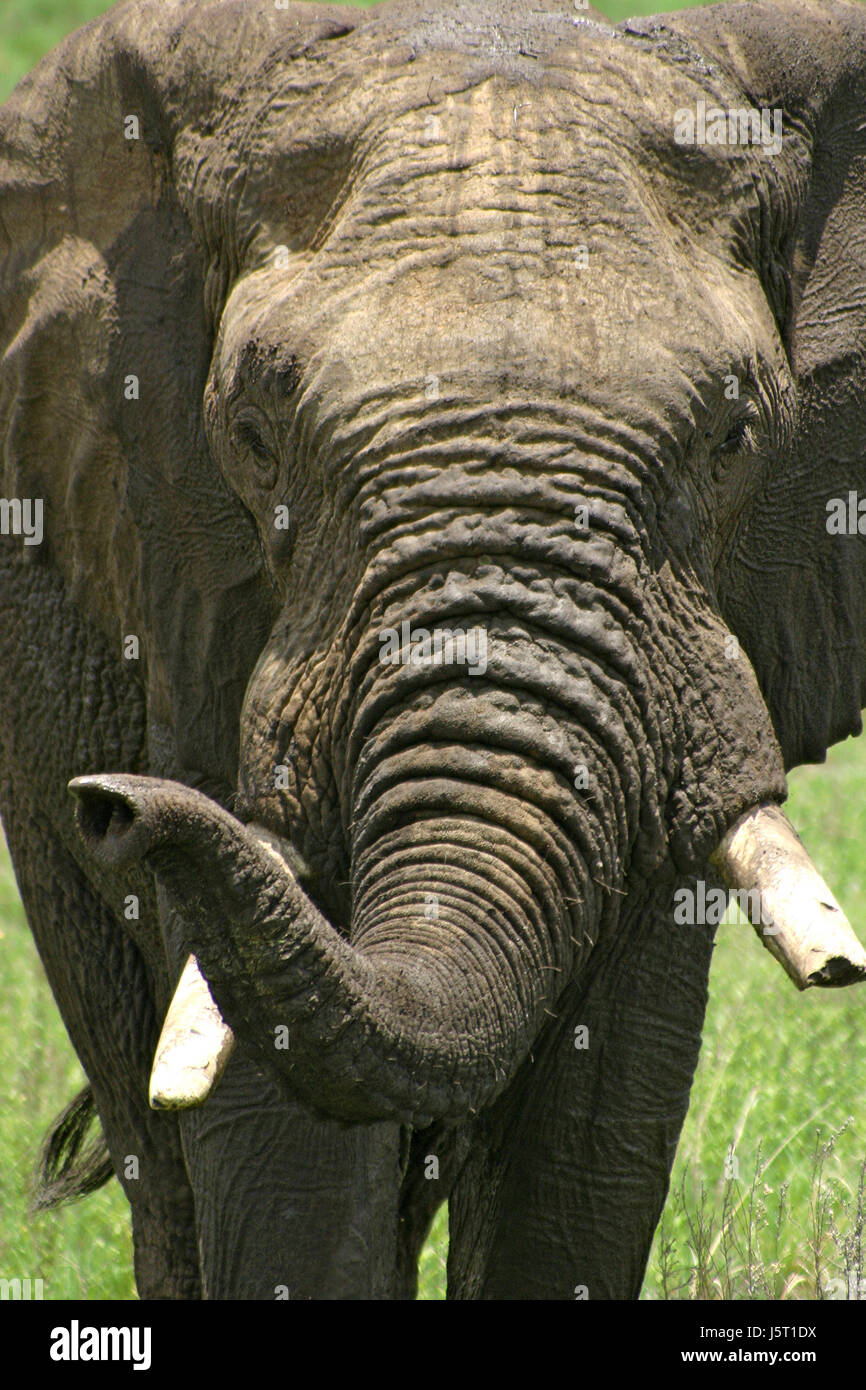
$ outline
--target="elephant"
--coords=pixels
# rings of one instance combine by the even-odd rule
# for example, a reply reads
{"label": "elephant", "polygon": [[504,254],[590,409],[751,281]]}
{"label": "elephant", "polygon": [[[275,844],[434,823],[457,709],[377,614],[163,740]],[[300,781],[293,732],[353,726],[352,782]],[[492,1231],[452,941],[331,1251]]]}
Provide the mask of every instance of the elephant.
{"label": "elephant", "polygon": [[68,39],[19,85],[0,113],[0,420],[4,442],[0,547],[0,807],[23,902],[58,1007],[89,1082],[48,1136],[42,1170],[46,1204],[118,1176],[131,1207],[136,1281],[142,1299],[413,1299],[422,1243],[441,1204],[449,1204],[449,1299],[634,1299],[639,1295],[698,1061],[715,922],[676,905],[734,891],[757,903],[756,932],[800,989],[862,981],[866,956],[783,811],[789,770],[860,730],[866,691],[866,124],[866,11],[842,0],[722,4],[618,24],[563,0],[395,0],[370,9],[260,0],[127,0]]}

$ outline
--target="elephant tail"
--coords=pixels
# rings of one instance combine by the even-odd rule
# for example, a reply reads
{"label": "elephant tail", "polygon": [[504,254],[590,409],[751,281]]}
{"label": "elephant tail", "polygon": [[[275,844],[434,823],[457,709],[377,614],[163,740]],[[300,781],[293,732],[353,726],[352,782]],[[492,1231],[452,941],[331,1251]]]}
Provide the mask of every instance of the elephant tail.
{"label": "elephant tail", "polygon": [[[80,1091],[55,1120],[45,1139],[37,1168],[32,1209],[36,1211],[57,1207],[68,1201],[87,1195],[105,1184],[115,1174],[99,1121],[91,1088],[87,1086]],[[85,1142],[94,1120],[98,1127],[98,1133]]]}

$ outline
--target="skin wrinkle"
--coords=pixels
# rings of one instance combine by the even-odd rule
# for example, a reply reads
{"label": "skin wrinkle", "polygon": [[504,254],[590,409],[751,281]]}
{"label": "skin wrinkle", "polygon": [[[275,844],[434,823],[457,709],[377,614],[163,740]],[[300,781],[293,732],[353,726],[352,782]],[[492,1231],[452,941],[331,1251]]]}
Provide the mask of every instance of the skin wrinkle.
{"label": "skin wrinkle", "polygon": [[[588,852],[588,846],[593,843],[592,837],[584,838],[586,831],[578,817],[568,817],[565,822],[568,827],[571,836],[576,838],[577,843]],[[471,782],[464,792],[452,775],[449,779],[450,785],[450,795],[467,804],[471,804],[470,790]],[[356,834],[359,839],[366,838],[372,833],[369,827],[382,815],[381,811],[371,810],[368,815],[366,824],[356,826]],[[531,803],[527,802],[524,815],[529,816],[531,812]],[[422,782],[417,793],[420,795],[424,785]],[[391,813],[393,815],[399,802],[397,802]],[[493,775],[495,781],[495,771]]]}
{"label": "skin wrinkle", "polygon": [[[618,699],[632,698],[649,688],[636,641],[625,643],[612,654],[605,649],[598,624],[584,616],[576,632],[563,620],[558,632],[552,623],[535,624],[531,616],[510,603],[496,612],[519,617],[517,625],[501,618],[495,623],[488,623],[485,629],[495,641],[491,658],[498,681],[507,678],[509,684],[559,706],[563,714],[581,702],[580,695],[589,688],[583,683],[590,678],[594,688],[616,693]],[[424,669],[404,671],[396,682],[393,676],[390,685],[385,681],[377,660],[379,685],[371,685],[373,700],[369,713],[362,720],[360,703],[355,710],[353,723],[358,732],[359,743],[369,737],[371,726],[368,721],[389,702],[404,698],[423,681]],[[531,656],[527,653],[523,661],[521,649],[530,641],[528,632],[532,632],[531,645],[558,657],[565,674],[551,666],[545,666],[543,677],[531,668]],[[630,697],[621,692],[621,686],[630,682],[637,690]],[[578,662],[582,673],[576,682],[569,668]],[[483,619],[491,609],[473,613],[473,620]],[[445,622],[455,622],[460,614],[445,614]],[[563,638],[571,639],[571,650],[563,650]],[[367,690],[358,690],[361,701],[369,698]],[[439,680],[446,683],[449,675],[444,669]],[[599,608],[604,621],[606,609]],[[571,616],[563,603],[566,617]],[[424,610],[418,617],[424,622]]]}
{"label": "skin wrinkle", "polygon": [[[560,731],[556,715],[565,715],[565,709],[553,710],[546,700],[543,709],[543,734],[533,740],[518,709],[514,707],[507,715],[501,712],[487,734],[483,745],[470,735],[469,743],[490,752],[516,755],[524,765],[556,771],[561,770],[565,776],[572,771],[586,735],[573,748]],[[382,766],[390,758],[412,748],[416,741],[414,710],[403,707],[390,725],[385,739],[371,738],[366,741],[356,769],[359,787],[364,788],[364,778],[381,770],[381,780],[388,780],[388,768]],[[427,713],[424,746],[432,751],[435,758],[446,745],[447,715],[443,713],[441,725]],[[597,739],[592,739],[592,746],[600,764],[605,755],[603,747]],[[446,693],[441,698],[447,709],[448,699]],[[426,706],[427,712],[441,702],[437,699],[434,706]],[[513,696],[510,703],[517,706]],[[632,770],[638,771],[636,762]]]}
{"label": "skin wrinkle", "polygon": [[[596,691],[600,683],[604,685],[598,666],[593,662],[589,668],[595,678],[587,682],[585,666],[579,682],[568,676],[562,684],[563,695],[553,701],[554,705],[559,707],[559,713],[566,714],[570,710],[574,712],[580,709],[584,720],[588,717],[594,721],[594,716],[582,697]],[[549,674],[546,683],[538,681],[534,692],[549,706],[554,693],[549,683]],[[532,689],[533,677],[528,672],[519,676],[519,685],[524,692]],[[413,679],[417,684],[417,678],[406,672],[402,677],[402,683],[408,690],[412,688]],[[577,653],[563,653],[561,659],[566,663],[566,670],[577,658]],[[512,682],[518,674],[519,666],[502,667],[502,674],[509,670]],[[370,727],[361,725],[363,739],[370,737]],[[359,727],[360,705],[354,715],[355,727]],[[384,697],[388,697],[388,687],[386,683],[382,688]],[[610,689],[615,691],[620,683],[615,679]],[[376,708],[386,709],[387,705],[379,704]],[[515,645],[513,636],[510,645]],[[453,621],[453,617],[449,616],[448,621]]]}
{"label": "skin wrinkle", "polygon": [[[524,792],[526,814],[532,814],[532,809],[540,799],[535,792],[536,783],[525,778],[509,780],[505,769],[499,774],[494,760],[490,772],[490,783],[501,791]],[[449,785],[449,794],[460,799],[463,803],[471,804],[471,791],[473,780],[470,774],[463,776],[452,760],[447,781]],[[537,807],[537,811],[560,811],[562,829],[574,836],[575,843],[585,850],[588,843],[584,841],[584,829],[578,820],[565,814],[561,805],[555,803]],[[421,770],[414,777],[409,767],[405,780],[407,787],[415,780],[417,795],[421,795],[423,785],[429,780]],[[554,775],[546,779],[549,786],[559,793],[558,800],[562,803],[564,787],[569,785],[564,777]],[[392,787],[388,785],[375,790],[377,797],[387,796]],[[531,760],[522,760],[527,772],[532,768]],[[367,818],[372,821],[374,817],[374,810],[368,807]],[[394,775],[399,770],[399,762],[395,762]],[[364,834],[370,834],[369,830],[364,826]],[[592,799],[598,801],[597,793]]]}
{"label": "skin wrinkle", "polygon": [[[483,466],[505,448],[519,448],[521,466],[543,474],[564,463],[580,458],[580,472],[585,484],[602,488],[611,486],[610,472],[614,471],[614,482],[627,492],[644,488],[654,474],[657,442],[650,448],[648,435],[641,436],[585,407],[578,411],[546,401],[532,403],[513,398],[506,404],[474,410],[456,400],[448,403],[447,414],[440,405],[434,411],[413,401],[415,414],[408,415],[404,424],[394,417],[393,404],[381,418],[345,434],[337,426],[330,442],[340,453],[344,448],[357,463],[360,484],[367,484],[379,475],[374,471],[400,462],[403,431],[407,436],[408,452],[414,440],[423,459],[428,448],[435,449],[439,432],[450,450],[470,448],[470,462]],[[496,420],[501,431],[508,429],[506,440],[483,435],[484,425]],[[645,519],[637,504],[631,519],[636,531],[644,530]],[[369,402],[377,398],[369,395],[360,404],[355,417],[362,421]],[[389,430],[381,444],[373,446],[376,435],[387,424]],[[375,430],[368,442],[362,438],[369,428]],[[353,503],[355,495],[346,493],[346,505]],[[635,503],[648,500],[637,496]],[[598,478],[594,467],[601,467]]]}
{"label": "skin wrinkle", "polygon": [[[497,913],[489,909],[484,921],[485,951],[491,951],[495,962],[494,968],[497,979],[504,983],[518,966],[513,940],[522,923],[502,911],[503,922],[500,928],[497,922]],[[393,950],[392,936],[395,924],[401,917],[406,919],[417,913],[417,895],[401,896],[399,890],[390,890],[393,895],[393,920],[377,922],[375,916],[365,923],[364,940],[364,951],[373,956],[378,948],[386,955]],[[445,931],[453,930],[448,923],[469,915],[473,898],[478,892],[478,883],[465,885],[461,891],[437,891],[437,899],[444,907]],[[442,930],[438,923],[423,931],[417,927],[412,937],[413,948],[419,948],[429,956],[433,969],[439,956]],[[533,954],[530,963],[534,969],[544,968],[547,962],[535,959]],[[483,968],[483,959],[478,952],[478,964]],[[447,976],[443,974],[441,984],[447,986]],[[485,880],[484,891],[489,894],[489,883]],[[471,947],[472,937],[467,939]]]}
{"label": "skin wrinkle", "polygon": [[[536,861],[529,849],[496,827],[485,827],[485,843],[497,845],[496,875],[491,874],[490,892],[499,892],[493,877],[501,884],[503,874],[509,882],[508,908],[513,913],[521,911],[528,916],[539,901],[548,912],[552,901],[553,877],[549,864]],[[364,893],[375,893],[374,903],[381,903],[383,896],[378,887],[384,874],[391,864],[395,867],[417,863],[450,865],[452,853],[473,846],[473,833],[483,823],[468,821],[464,824],[450,827],[448,838],[431,845],[424,841],[408,847],[399,842],[389,846],[387,859],[380,855],[372,865],[359,892],[358,903],[362,903]],[[475,845],[476,865],[479,869],[492,858],[489,849]],[[460,885],[444,883],[440,891],[461,894]],[[439,832],[441,838],[444,833],[443,827]],[[530,949],[536,949],[530,941]]]}
{"label": "skin wrinkle", "polygon": [[[431,818],[425,813],[431,810],[443,811],[443,804],[448,803],[458,810],[474,819],[479,808],[498,812],[498,825],[514,834],[519,832],[527,843],[550,859],[563,882],[569,882],[575,870],[576,850],[558,829],[553,831],[527,806],[518,817],[515,806],[510,817],[506,798],[488,797],[475,788],[471,796],[452,780],[441,779],[438,796],[431,795],[428,783],[415,791],[415,798],[422,803],[417,812],[426,820]],[[367,848],[364,842],[367,838],[373,845],[385,829],[393,828],[390,822],[399,820],[409,798],[404,795],[394,797],[390,805],[378,806],[362,827],[363,833],[356,836],[363,848]],[[584,830],[578,840],[578,849],[590,853],[595,843],[589,835],[582,844]],[[428,793],[428,806],[423,806],[424,792]],[[558,918],[561,912],[552,907]]]}
{"label": "skin wrinkle", "polygon": [[[506,542],[510,531],[492,538],[477,528],[475,569],[480,570],[488,560],[503,560],[499,586],[487,583],[488,604],[495,599],[494,612],[504,603],[503,611],[532,622],[539,609],[536,595],[530,586],[542,584],[550,587],[551,576],[545,573],[548,556],[558,562],[564,572],[552,576],[554,585],[566,586],[592,596],[590,600],[616,618],[645,619],[649,575],[644,565],[644,583],[630,599],[626,584],[614,586],[614,593],[606,598],[586,565],[587,546],[577,538],[563,544],[564,538],[540,529],[531,533],[536,551],[544,557],[544,570],[536,557],[533,569],[524,558],[528,547],[513,539],[504,553],[496,555],[496,546]],[[463,577],[465,590],[464,605],[471,603],[471,612],[480,613],[491,611],[486,605],[471,599],[468,581],[472,554],[464,534],[452,542],[434,530],[425,537],[426,551],[408,572],[402,562],[403,547],[391,552],[384,546],[375,574],[386,583],[389,568],[392,582],[389,596],[394,600],[386,607],[386,593],[376,594],[366,621],[381,614],[380,623],[392,610],[397,611],[397,602],[412,598],[420,574],[432,571],[437,561],[452,562],[450,573],[455,582],[458,575]],[[620,577],[633,578],[635,566],[629,556],[619,564]],[[579,610],[572,610],[577,631],[591,621],[591,615],[578,615]],[[600,578],[616,578],[615,565],[609,562]],[[449,603],[449,620],[458,612],[456,598]],[[350,614],[349,621],[354,629],[360,626]],[[456,568],[461,559],[466,569]]]}
{"label": "skin wrinkle", "polygon": [[[572,703],[553,711],[546,702],[543,713],[545,731],[530,741],[531,730],[526,729],[526,719],[513,711],[508,716],[497,714],[482,742],[480,729],[473,730],[464,741],[470,746],[503,759],[503,776],[508,777],[508,763],[514,765],[515,757],[521,761],[513,769],[515,773],[522,767],[542,769],[561,776],[569,787],[569,802],[574,766],[580,763],[583,750],[588,746],[597,751],[596,768],[601,773],[610,754],[599,740],[602,731],[610,732],[604,724],[598,723],[588,742],[585,727],[572,743],[564,744],[555,758],[551,713],[561,719],[575,714],[579,708]],[[382,763],[389,758],[395,759],[394,768],[402,764],[409,776],[412,764],[408,761],[413,745],[417,745],[417,726],[423,719],[425,748],[435,749],[434,757],[440,760],[448,746],[448,735],[454,736],[453,726],[449,730],[448,711],[449,702],[444,698],[436,703],[444,707],[440,723],[430,724],[430,714],[420,715],[408,711],[404,717],[402,703],[397,718],[405,718],[408,727],[395,748],[391,748],[390,728],[385,741],[368,739],[370,773],[362,762],[357,767],[358,798],[364,795],[364,778],[369,775],[385,785],[398,780]],[[636,753],[629,769],[635,773],[642,765]],[[612,758],[610,763],[615,777],[622,770]],[[468,747],[460,753],[464,761],[469,755]],[[355,804],[360,811],[364,800],[356,799]],[[503,704],[499,700],[494,708],[501,709]]]}

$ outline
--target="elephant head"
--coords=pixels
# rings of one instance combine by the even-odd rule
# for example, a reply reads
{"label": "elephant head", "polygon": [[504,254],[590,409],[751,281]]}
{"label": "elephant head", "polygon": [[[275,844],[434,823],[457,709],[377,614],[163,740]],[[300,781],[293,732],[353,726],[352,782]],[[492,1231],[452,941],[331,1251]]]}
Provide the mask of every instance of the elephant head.
{"label": "elephant head", "polygon": [[[436,1138],[452,1198],[451,1278],[457,1296],[611,1296],[637,1292],[697,1060],[712,931],[674,923],[673,893],[698,879],[759,891],[772,906],[768,943],[801,987],[863,978],[866,958],[780,811],[787,769],[859,729],[866,681],[866,554],[856,511],[866,439],[866,17],[849,3],[728,4],[613,27],[564,3],[388,4],[375,9],[140,0],[75,36],[21,85],[2,115],[3,409],[6,495],[44,498],[46,544],[15,556],[26,585],[48,570],[87,632],[140,694],[141,741],[123,764],[95,765],[84,737],[63,769],[75,792],[76,860],[107,895],[140,874],[156,884],[152,929],[141,927],[155,1010],[182,974],[157,1053],[150,1098],[180,1125],[208,1293],[271,1297],[273,1286],[390,1295],[431,1214],[414,1173]],[[108,676],[103,704],[77,713],[84,724],[113,719]],[[854,508],[850,535],[828,524],[837,498]],[[288,1175],[313,1155],[302,1202]],[[591,1029],[586,1065],[572,1042],[578,1025]]]}

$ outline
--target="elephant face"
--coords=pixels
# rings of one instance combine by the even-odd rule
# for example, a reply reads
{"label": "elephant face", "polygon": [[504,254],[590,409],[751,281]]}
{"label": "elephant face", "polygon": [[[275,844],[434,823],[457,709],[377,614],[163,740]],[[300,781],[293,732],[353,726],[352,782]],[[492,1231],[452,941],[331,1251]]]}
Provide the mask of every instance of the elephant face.
{"label": "elephant face", "polygon": [[[635,91],[599,121],[596,106],[619,56],[608,31],[590,26],[540,85],[534,61],[515,55],[478,70],[476,52],[449,54],[452,90],[430,102],[430,68],[440,75],[442,52],[432,35],[386,73],[371,62],[345,101],[336,97],[344,67],[303,106],[303,135],[269,106],[250,137],[253,173],[234,216],[253,244],[223,311],[205,395],[209,445],[227,483],[253,515],[282,612],[246,694],[239,778],[245,816],[286,835],[311,863],[350,876],[351,834],[365,760],[382,782],[384,702],[401,712],[401,748],[413,747],[412,781],[422,778],[424,748],[438,769],[450,731],[471,722],[483,748],[510,686],[527,721],[520,647],[544,666],[538,697],[562,679],[584,680],[585,702],[610,716],[606,767],[585,740],[588,715],[577,689],[565,696],[555,752],[548,733],[536,731],[535,754],[570,795],[577,767],[633,813],[623,844],[601,856],[615,880],[634,855],[643,873],[674,846],[681,869],[694,868],[743,809],[784,794],[777,737],[788,764],[859,728],[860,680],[847,674],[830,702],[773,668],[782,642],[809,647],[785,592],[767,636],[746,645],[770,695],[770,714],[730,630],[750,631],[743,574],[775,569],[768,493],[784,485],[821,544],[824,494],[793,490],[805,399],[792,370],[791,227],[767,228],[765,210],[809,194],[771,147],[683,146],[675,116],[709,100],[695,74],[659,61],[657,45],[624,39]],[[486,634],[486,677],[421,664],[396,672],[376,666],[386,633],[435,633],[437,624]],[[301,792],[332,785],[343,823],[311,826]],[[600,663],[616,672],[632,703],[630,724],[610,688],[598,689]],[[851,555],[823,543],[835,584],[852,584]],[[312,180],[311,206],[297,207],[298,164]],[[418,705],[433,701],[437,729],[427,738]],[[356,707],[361,694],[380,705],[366,723]],[[351,895],[327,906],[348,924]],[[274,787],[273,765],[290,765],[283,788]],[[734,101],[732,78],[724,77],[715,95]],[[487,782],[489,763],[459,776]],[[662,680],[645,668],[655,647]],[[849,599],[845,622],[860,621]]]}
{"label": "elephant face", "polygon": [[[536,760],[565,792],[558,815],[569,815],[575,767],[590,767],[606,801],[627,801],[633,813],[619,859],[637,852],[644,869],[667,851],[671,820],[685,822],[678,838],[684,864],[693,863],[742,809],[783,793],[776,739],[747,662],[730,661],[715,591],[716,573],[743,507],[759,493],[790,422],[791,373],[757,275],[735,264],[738,223],[732,217],[727,246],[701,256],[673,235],[678,186],[652,197],[634,127],[656,129],[669,75],[652,55],[639,107],[601,131],[592,115],[592,87],[611,41],[604,32],[586,37],[563,85],[539,96],[518,61],[429,107],[427,63],[395,69],[385,113],[379,113],[380,73],[361,81],[336,143],[356,151],[324,233],[307,228],[303,246],[293,245],[291,222],[278,223],[225,304],[205,395],[209,445],[227,483],[255,518],[281,615],[247,692],[239,776],[245,817],[266,823],[323,865],[348,847],[365,762],[381,777],[386,751],[382,701],[403,719],[398,740],[413,751],[412,781],[421,779],[424,749],[440,771],[446,739],[457,759],[467,723],[488,753],[489,727],[502,721],[501,701],[518,700],[524,745],[529,738],[526,664],[538,667],[537,696],[563,685],[561,716],[533,734]],[[485,633],[485,674],[419,664],[382,669],[384,634],[438,630]],[[300,801],[309,783],[334,786],[344,823],[314,831]],[[659,809],[689,762],[701,759],[703,783],[684,786],[672,819]],[[587,706],[610,716],[605,753],[586,744]],[[331,135],[333,98],[306,121]],[[291,749],[290,787],[275,788],[273,770]],[[264,222],[256,184],[254,208],[236,214],[246,226]],[[653,647],[670,674],[660,682],[646,666]],[[425,737],[422,710],[430,701],[438,731]],[[683,687],[695,692],[690,717],[676,706]],[[459,776],[484,783],[490,777],[485,763]],[[380,704],[365,723],[358,700]],[[720,748],[716,786],[708,750]],[[292,147],[282,155],[290,188]],[[679,154],[669,130],[667,160]]]}
{"label": "elephant face", "polygon": [[[716,859],[731,880],[789,900],[741,835],[742,818],[785,798],[785,769],[861,728],[866,653],[866,567],[861,533],[832,534],[827,505],[856,491],[864,466],[863,19],[847,4],[787,6],[756,4],[610,27],[554,3],[527,19],[507,0],[475,7],[472,16],[401,2],[370,13],[302,6],[250,18],[243,5],[149,6],[105,22],[99,58],[74,40],[67,59],[84,74],[46,149],[38,111],[59,112],[64,70],[50,64],[10,105],[3,168],[10,208],[4,274],[7,492],[46,497],[49,562],[85,623],[109,646],[135,633],[145,649],[135,679],[147,725],[141,755],[100,772],[80,751],[69,760],[84,864],[106,881],[144,870],[156,884],[154,972],[186,981],[164,1031],[151,1098],[169,1108],[202,1100],[230,1054],[232,1041],[285,1084],[279,1106],[354,1124],[375,1138],[372,1168],[409,1181],[393,1135],[489,1120],[489,1154],[531,1062],[555,1075],[557,1042],[645,918],[661,922],[645,951],[648,980],[669,957],[672,888]],[[699,1039],[708,946],[703,943],[679,1005],[684,1053],[665,1043],[674,1087],[659,1108],[668,1137],[644,1145],[672,1156]],[[866,963],[852,938],[788,943],[786,919],[773,948],[800,984],[858,979]],[[637,1282],[668,1172],[657,1157],[622,1259]],[[212,1102],[240,1114],[259,1083],[230,1070]],[[483,1241],[468,1216],[466,1246],[498,1250],[491,1216]],[[64,432],[60,402],[75,392],[80,426]],[[88,175],[81,155],[98,137],[106,160]],[[117,113],[136,110],[141,128],[127,144]],[[773,821],[782,858],[796,856],[790,832]],[[604,999],[629,986],[624,964]]]}

